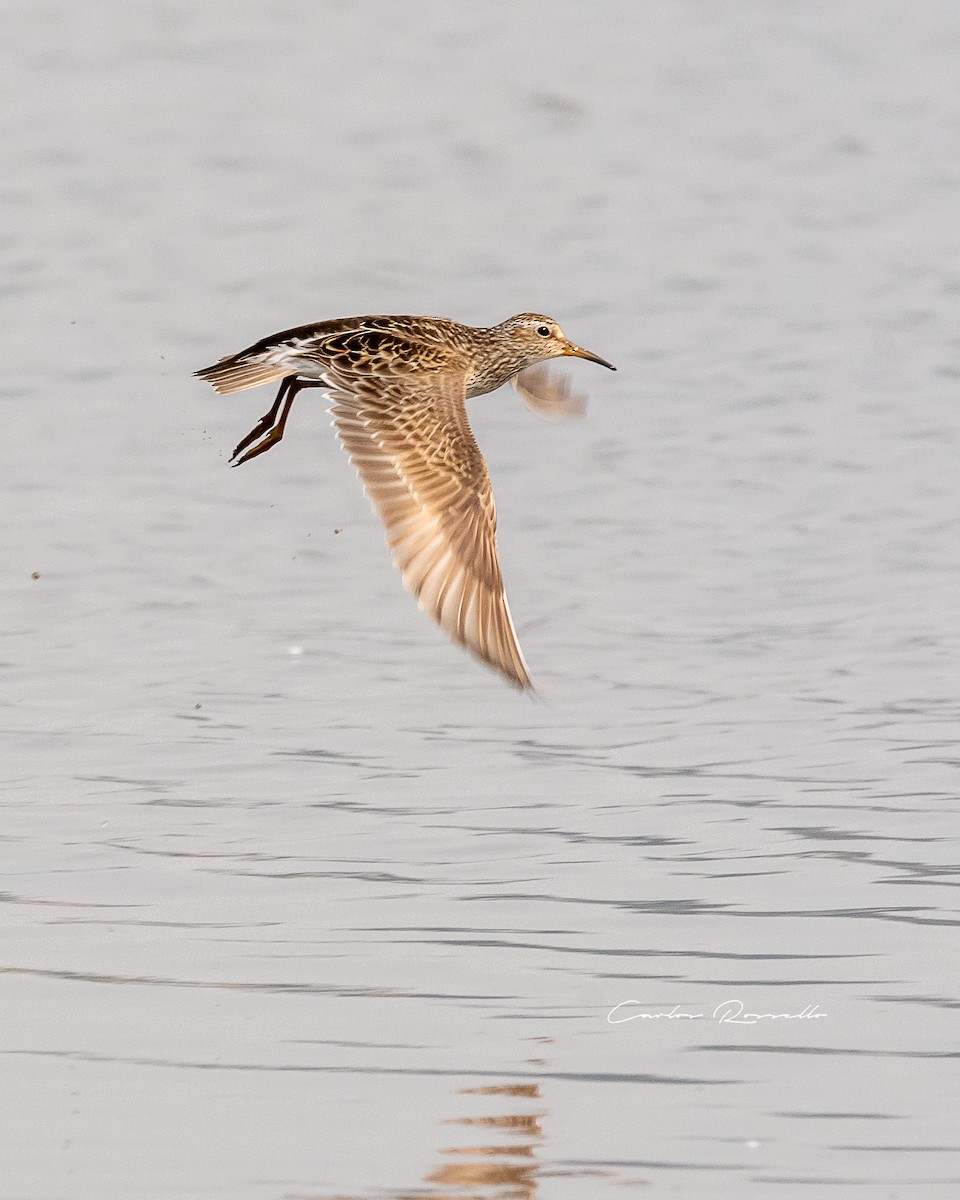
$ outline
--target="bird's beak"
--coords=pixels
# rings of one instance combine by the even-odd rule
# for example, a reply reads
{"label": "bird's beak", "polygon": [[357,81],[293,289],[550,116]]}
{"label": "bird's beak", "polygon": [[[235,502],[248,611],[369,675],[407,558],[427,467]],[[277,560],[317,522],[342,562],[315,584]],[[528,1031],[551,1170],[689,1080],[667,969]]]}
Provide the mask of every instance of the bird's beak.
{"label": "bird's beak", "polygon": [[616,369],[612,364],[572,342],[566,341],[563,353],[567,356],[573,356],[588,360],[615,371]]}

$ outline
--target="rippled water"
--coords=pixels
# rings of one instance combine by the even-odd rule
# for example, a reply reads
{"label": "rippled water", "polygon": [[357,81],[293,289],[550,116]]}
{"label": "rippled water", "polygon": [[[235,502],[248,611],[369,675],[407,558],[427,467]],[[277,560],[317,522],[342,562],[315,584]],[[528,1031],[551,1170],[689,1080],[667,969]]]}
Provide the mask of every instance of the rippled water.
{"label": "rippled water", "polygon": [[[957,911],[960,312],[960,13],[952,3],[483,3],[60,3],[4,6],[0,268],[4,295],[1,660],[3,1192],[13,1197],[452,1198],[675,1196],[955,1197],[960,1179]],[[236,472],[225,457],[270,402],[267,391],[217,399],[190,372],[278,327],[356,311],[424,311],[484,324],[521,309],[545,310],[621,371],[571,366],[593,401],[584,425],[540,423],[507,391],[472,404],[497,491],[503,571],[541,702],[520,698],[447,643],[406,598],[320,403],[300,402],[282,447]]]}

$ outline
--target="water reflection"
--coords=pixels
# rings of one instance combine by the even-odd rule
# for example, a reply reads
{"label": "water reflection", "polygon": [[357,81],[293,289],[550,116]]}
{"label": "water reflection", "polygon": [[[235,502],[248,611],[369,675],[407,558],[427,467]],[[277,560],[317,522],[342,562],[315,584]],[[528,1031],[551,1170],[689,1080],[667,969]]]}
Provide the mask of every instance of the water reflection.
{"label": "water reflection", "polygon": [[[485,1200],[528,1200],[539,1192],[538,1177],[542,1165],[535,1158],[536,1147],[543,1139],[542,1120],[546,1113],[538,1108],[534,1111],[511,1111],[498,1115],[482,1115],[453,1118],[447,1123],[501,1136],[489,1137],[488,1144],[445,1147],[440,1153],[450,1158],[426,1176],[426,1182],[453,1189],[482,1188]],[[540,1084],[501,1084],[460,1090],[461,1095],[496,1096],[533,1100],[541,1100]],[[439,1200],[465,1200],[463,1190],[440,1193]]]}

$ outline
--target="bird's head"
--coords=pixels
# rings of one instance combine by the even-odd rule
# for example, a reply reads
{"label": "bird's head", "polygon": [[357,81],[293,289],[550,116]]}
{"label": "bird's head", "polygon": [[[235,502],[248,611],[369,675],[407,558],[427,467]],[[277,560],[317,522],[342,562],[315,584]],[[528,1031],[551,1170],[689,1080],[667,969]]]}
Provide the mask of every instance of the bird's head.
{"label": "bird's head", "polygon": [[610,363],[569,340],[555,320],[541,314],[523,313],[510,318],[500,327],[515,347],[526,365],[566,356],[579,357],[599,364],[611,370],[617,370]]}

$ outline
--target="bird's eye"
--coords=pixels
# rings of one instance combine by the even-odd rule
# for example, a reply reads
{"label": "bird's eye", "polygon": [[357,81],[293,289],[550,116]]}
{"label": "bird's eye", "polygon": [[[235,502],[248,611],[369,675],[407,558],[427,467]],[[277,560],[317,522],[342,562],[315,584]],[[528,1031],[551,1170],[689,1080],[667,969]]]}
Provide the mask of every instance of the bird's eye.
{"label": "bird's eye", "polygon": [[546,337],[550,336],[550,330],[546,325],[541,325],[536,330],[537,334],[541,336]]}

